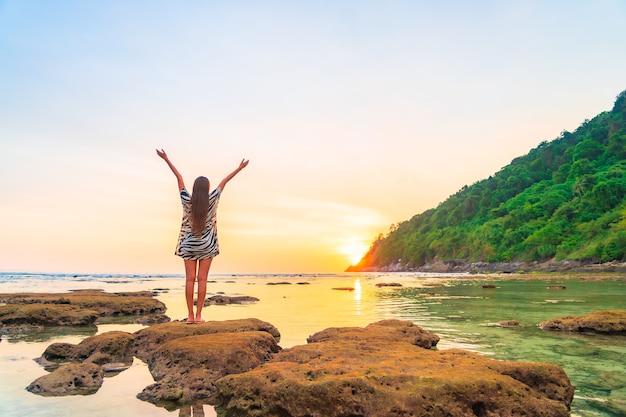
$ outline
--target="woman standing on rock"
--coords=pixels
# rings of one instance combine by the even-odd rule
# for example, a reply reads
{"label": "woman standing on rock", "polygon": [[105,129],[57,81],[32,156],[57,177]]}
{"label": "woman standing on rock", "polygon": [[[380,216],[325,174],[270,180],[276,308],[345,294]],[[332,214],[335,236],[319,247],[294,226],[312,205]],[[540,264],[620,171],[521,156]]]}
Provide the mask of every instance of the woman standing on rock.
{"label": "woman standing on rock", "polygon": [[[242,160],[238,167],[221,181],[217,188],[210,190],[210,182],[206,177],[200,176],[194,182],[192,195],[186,189],[182,176],[169,159],[165,151],[156,149],[157,153],[168,165],[176,177],[183,207],[183,215],[181,227],[175,254],[183,258],[184,262],[186,279],[185,294],[188,311],[187,324],[203,322],[201,314],[206,295],[207,278],[213,258],[219,254],[219,249],[216,225],[216,215],[219,198],[226,184],[240,171],[248,165],[249,160]],[[194,315],[194,290],[196,279],[198,283],[198,295],[196,311]]]}

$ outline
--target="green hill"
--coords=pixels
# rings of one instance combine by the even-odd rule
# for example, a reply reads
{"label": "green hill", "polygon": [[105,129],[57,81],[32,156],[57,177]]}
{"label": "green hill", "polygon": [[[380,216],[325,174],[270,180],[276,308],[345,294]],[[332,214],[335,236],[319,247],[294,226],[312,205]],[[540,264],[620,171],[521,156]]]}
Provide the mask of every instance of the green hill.
{"label": "green hill", "polygon": [[617,96],[613,109],[584,122],[573,132],[564,131],[559,137],[549,142],[544,142],[524,156],[518,157],[491,177],[464,187],[439,205],[392,227],[386,236],[379,235],[362,261],[348,269],[353,271],[384,270],[395,264],[395,269],[414,270],[437,261],[482,262],[490,263],[535,262],[575,260],[590,263],[626,260],[626,90]]}

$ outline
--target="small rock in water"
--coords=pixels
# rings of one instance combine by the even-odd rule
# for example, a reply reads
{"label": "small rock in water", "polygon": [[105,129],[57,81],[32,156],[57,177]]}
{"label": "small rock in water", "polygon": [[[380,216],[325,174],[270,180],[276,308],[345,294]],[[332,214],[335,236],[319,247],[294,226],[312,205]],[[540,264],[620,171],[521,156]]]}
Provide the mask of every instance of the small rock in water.
{"label": "small rock in water", "polygon": [[547,289],[552,290],[562,290],[566,289],[566,286],[556,285],[550,285],[552,286],[547,286]]}
{"label": "small rock in water", "polygon": [[122,362],[119,362],[115,363],[111,363],[103,364],[101,368],[103,372],[107,373],[108,372],[120,372],[130,368],[131,364],[121,363]]}
{"label": "small rock in water", "polygon": [[37,379],[30,384],[26,389],[30,392],[44,396],[86,395],[97,392],[103,381],[103,372],[100,366],[92,363],[84,363],[82,364],[70,364],[61,366],[54,371]]}
{"label": "small rock in water", "polygon": [[161,323],[165,323],[171,321],[171,318],[166,315],[161,314],[159,315],[154,315],[144,316],[137,319],[135,321],[136,324],[149,325],[151,325]]}

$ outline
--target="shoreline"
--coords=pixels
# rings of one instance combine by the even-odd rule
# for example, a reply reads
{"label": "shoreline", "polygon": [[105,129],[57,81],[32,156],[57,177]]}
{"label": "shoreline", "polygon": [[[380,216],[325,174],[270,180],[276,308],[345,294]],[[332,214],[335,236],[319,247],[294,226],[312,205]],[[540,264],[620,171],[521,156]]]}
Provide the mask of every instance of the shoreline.
{"label": "shoreline", "polygon": [[[255,317],[275,326],[281,333],[280,346],[284,348],[306,345],[308,336],[329,328],[361,327],[389,318],[409,320],[440,337],[439,350],[461,349],[504,360],[549,362],[563,367],[579,388],[577,397],[572,404],[572,416],[584,416],[586,411],[602,409],[598,404],[620,404],[623,390],[615,389],[611,395],[597,392],[597,377],[608,368],[619,374],[623,366],[618,360],[624,351],[620,336],[611,340],[604,336],[570,335],[542,331],[536,325],[546,319],[568,315],[583,315],[592,310],[623,307],[626,275],[612,272],[591,273],[570,271],[565,273],[557,272],[494,273],[474,274],[465,273],[405,272],[317,274],[254,275],[214,274],[208,293],[222,292],[233,296],[245,294],[257,297],[260,301],[252,304],[210,306],[205,317],[208,321],[224,321]],[[119,417],[141,414],[155,416],[171,416],[172,412],[136,398],[136,394],[154,382],[146,364],[139,361],[113,379],[106,379],[100,391],[93,396],[52,400],[29,393],[23,388],[47,372],[31,359],[40,356],[50,344],[57,342],[77,344],[88,336],[119,330],[133,333],[145,327],[107,319],[89,334],[46,333],[36,338],[19,335],[2,337],[0,355],[11,360],[3,363],[9,376],[0,392],[14,399],[0,408],[0,414],[23,413],[42,416],[43,410],[54,410],[60,415],[71,415],[70,409],[81,409],[93,415],[106,415],[106,411],[97,411],[121,395],[125,404],[119,412]],[[161,279],[133,274],[133,280],[120,275],[113,279],[97,274],[92,282],[75,278],[14,280],[5,287],[0,286],[0,292],[30,291],[40,293],[99,287],[109,292],[122,292],[160,289],[156,298],[166,304],[168,315],[174,319],[185,317],[184,280],[173,276]],[[513,327],[494,326],[501,320],[518,320],[520,325]],[[376,283],[400,282],[404,288],[376,286]],[[595,351],[593,367],[581,354]],[[545,288],[553,284],[568,287],[564,292]],[[213,407],[204,405],[206,415],[216,416]],[[484,289],[483,284],[497,283],[497,289]],[[353,291],[336,291],[341,287],[354,287]],[[278,281],[292,285],[267,285]],[[305,281],[312,285],[296,285]]]}
{"label": "shoreline", "polygon": [[377,272],[381,273],[398,272],[443,273],[493,274],[516,274],[549,273],[559,274],[582,273],[626,273],[626,262],[613,261],[604,263],[594,263],[587,261],[575,260],[536,262],[497,262],[493,263],[483,262],[471,262],[461,259],[442,261],[434,261],[418,267],[413,266],[409,263],[402,263],[402,260],[383,266],[365,266],[351,265],[344,271],[353,273],[364,272]]}

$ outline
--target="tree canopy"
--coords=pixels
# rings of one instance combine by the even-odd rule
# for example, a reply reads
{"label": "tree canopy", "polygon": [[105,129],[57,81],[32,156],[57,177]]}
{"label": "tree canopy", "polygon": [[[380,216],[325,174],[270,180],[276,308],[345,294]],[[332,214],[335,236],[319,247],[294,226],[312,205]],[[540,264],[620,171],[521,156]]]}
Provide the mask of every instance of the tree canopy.
{"label": "tree canopy", "polygon": [[524,156],[519,157],[490,177],[463,188],[433,209],[428,210],[392,227],[386,236],[379,235],[361,261],[349,270],[359,270],[382,267],[399,262],[407,268],[419,267],[433,261],[462,260],[469,262],[495,262],[564,260],[573,259],[593,262],[626,261],[626,90],[617,96],[613,109],[584,122],[573,132],[563,131],[559,137],[549,142],[543,142]]}

